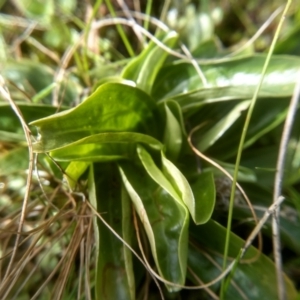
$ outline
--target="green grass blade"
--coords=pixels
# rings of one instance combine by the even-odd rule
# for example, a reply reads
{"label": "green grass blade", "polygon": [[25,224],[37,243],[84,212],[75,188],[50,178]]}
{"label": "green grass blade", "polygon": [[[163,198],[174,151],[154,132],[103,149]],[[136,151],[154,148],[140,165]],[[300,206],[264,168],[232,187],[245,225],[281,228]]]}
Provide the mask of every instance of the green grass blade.
{"label": "green grass blade", "polygon": [[[227,265],[228,252],[230,240],[231,227],[234,201],[238,171],[242,154],[243,149],[247,131],[249,126],[250,121],[260,90],[262,86],[265,75],[269,64],[282,27],[285,16],[292,1],[288,1],[276,31],[270,47],[269,51],[262,69],[261,76],[260,80],[257,86],[254,94],[247,114],[245,123],[241,137],[237,155],[235,166],[235,172],[233,178],[228,216],[228,217],[225,246],[224,249],[223,266],[223,270],[225,270]],[[225,281],[223,278],[221,286],[220,297],[223,300],[226,292],[225,287]]]}

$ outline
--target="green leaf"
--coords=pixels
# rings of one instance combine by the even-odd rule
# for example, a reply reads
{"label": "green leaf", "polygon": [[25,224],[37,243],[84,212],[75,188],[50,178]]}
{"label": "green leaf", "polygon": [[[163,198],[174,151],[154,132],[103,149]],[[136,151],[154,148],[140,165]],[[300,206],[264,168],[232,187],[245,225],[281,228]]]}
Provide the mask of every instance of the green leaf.
{"label": "green leaf", "polygon": [[166,155],[172,159],[174,161],[176,161],[179,155],[182,145],[183,133],[182,135],[181,125],[176,118],[168,106],[168,103],[165,103],[164,107],[166,116],[166,122],[164,134],[164,144],[166,147]]}
{"label": "green leaf", "polygon": [[129,159],[135,156],[135,145],[130,143],[104,143],[100,144],[92,143],[93,144],[74,145],[72,144],[62,149],[55,150],[50,152],[51,157],[59,161],[79,161],[102,162],[109,162],[119,160]]}
{"label": "green leaf", "polygon": [[250,170],[255,174],[258,183],[267,187],[272,188],[274,183],[274,179],[276,167],[276,162],[278,154],[278,145],[271,145],[273,146],[246,149],[243,154],[242,160],[241,164]]}
{"label": "green leaf", "polygon": [[[137,81],[137,86],[144,90],[145,92],[150,93],[157,75],[161,68],[166,58],[170,54],[160,47],[156,45],[156,46],[146,58],[141,67]],[[162,41],[163,44],[167,47],[172,48],[178,40],[178,34],[174,31],[170,31]]]}
{"label": "green leaf", "polygon": [[129,86],[116,83],[108,83],[100,86],[94,93],[78,106],[73,109],[42,119],[32,122],[31,125],[38,127],[40,138],[35,147],[46,152],[66,146],[79,140],[97,133],[114,132],[124,132],[134,131],[148,133],[155,136],[156,133],[157,119],[154,112],[155,104],[149,96],[140,90]]}
{"label": "green leaf", "polygon": [[[135,299],[135,286],[131,253],[125,245],[99,220],[94,222],[96,229],[96,240],[97,244],[96,253],[97,257],[95,291],[95,299],[99,300],[104,299],[118,299],[122,300]],[[95,164],[91,170],[89,179],[90,183],[90,196],[92,204],[96,206],[98,213],[104,213],[102,216],[105,220],[127,243],[131,243],[133,230],[132,226],[131,217],[130,200],[126,192],[122,188],[120,178],[117,170],[115,166],[110,164]]]}
{"label": "green leaf", "polygon": [[[165,147],[160,142],[151,136],[132,132],[121,132],[117,133],[102,133],[93,135],[79,140],[61,148],[51,151],[51,156],[57,160],[63,161],[67,160],[98,161],[109,161],[119,159],[128,159],[136,155],[135,149],[137,143],[145,144],[155,150],[161,150]],[[41,144],[34,144],[34,151],[39,153],[45,151],[44,149],[40,149]]]}
{"label": "green leaf", "polygon": [[[239,169],[238,174],[238,178],[237,176],[238,181],[252,182],[256,182],[257,181],[256,172],[253,170],[247,167],[241,166]],[[225,169],[232,177],[235,169],[235,165],[231,163],[228,163],[214,159],[214,162],[218,164]],[[205,171],[212,171],[215,176],[224,176],[224,174],[222,171],[215,167],[210,165],[210,163],[204,163],[205,167]],[[205,166],[209,165],[208,166],[208,167]]]}
{"label": "green leaf", "polygon": [[216,142],[224,133],[227,129],[231,127],[234,122],[240,117],[242,111],[246,110],[248,107],[250,103],[250,101],[243,101],[235,106],[228,114],[208,130],[205,131],[199,139],[199,140],[196,145],[197,149],[199,149],[202,153],[206,150]]}
{"label": "green leaf", "polygon": [[195,213],[196,219],[195,224],[203,224],[209,221],[213,212],[215,204],[216,196],[216,192],[213,173],[211,172],[205,172],[198,175],[196,181],[192,182],[191,185],[195,200]]}
{"label": "green leaf", "polygon": [[164,107],[165,103],[169,109],[172,113],[173,115],[179,123],[182,131],[183,135],[186,136],[185,123],[181,108],[179,104],[175,101],[171,100],[167,100],[167,101],[159,103],[158,106]]}
{"label": "green leaf", "polygon": [[[0,141],[25,141],[25,137],[23,129],[20,121],[11,107],[7,102],[3,103],[0,102]],[[28,123],[38,118],[45,117],[50,115],[54,113],[58,109],[52,106],[28,103],[23,103],[15,102],[20,110],[25,121]],[[65,106],[60,109],[65,110]]]}
{"label": "green leaf", "polygon": [[[204,225],[196,226],[192,225],[191,232],[193,238],[200,247],[190,247],[188,260],[189,266],[203,282],[207,282],[213,279],[219,275],[222,264],[222,255],[224,247],[226,232],[226,228],[214,221],[211,220]],[[276,279],[275,264],[261,252],[256,261],[249,263],[241,263],[237,265],[237,269],[233,277],[230,287],[227,292],[226,299],[245,299],[245,297],[252,300],[269,299],[277,299]],[[232,258],[236,257],[240,249],[243,245],[244,241],[231,232],[229,254]],[[287,294],[286,299],[296,299],[297,292],[290,279],[286,275],[284,277]],[[251,246],[247,252],[245,258],[253,258],[258,254],[258,250]],[[211,287],[213,290],[218,291],[219,283]],[[193,276],[188,277],[198,284]],[[201,255],[205,247],[206,256]],[[215,267],[216,262],[220,267],[220,269]],[[236,286],[232,286],[232,282],[236,282]],[[215,264],[211,264],[213,260]]]}
{"label": "green leaf", "polygon": [[[165,60],[169,54],[164,50],[152,41],[151,41],[146,49],[136,58],[123,70],[122,77],[136,82],[137,86],[146,92],[150,94],[155,79]],[[178,36],[176,32],[170,31],[163,37],[162,42],[166,47],[172,48],[178,40]]]}
{"label": "green leaf", "polygon": [[143,147],[139,146],[137,148],[138,155],[144,167],[147,172],[155,182],[161,186],[176,200],[180,203],[182,200],[180,196],[177,192],[174,187],[168,180],[164,173],[157,167],[153,160],[151,156]]}
{"label": "green leaf", "polygon": [[[159,273],[164,279],[181,285],[185,283],[186,268],[189,218],[187,210],[183,204],[172,196],[166,188],[153,180],[143,168],[138,168],[128,164],[122,163],[120,169],[123,181],[143,225],[149,241],[153,257]],[[180,289],[167,284],[168,291],[177,291]]]}
{"label": "green leaf", "polygon": [[[190,110],[192,108],[216,101],[224,101],[232,99],[246,99],[252,97],[261,76],[261,72],[266,56],[264,55],[255,55],[247,57],[226,59],[221,62],[211,63],[201,62],[201,68],[207,80],[207,86],[203,86],[202,81],[192,64],[184,62],[176,62],[169,66],[164,67],[159,73],[155,82],[152,94],[157,99],[172,99],[178,102],[184,111]],[[300,60],[298,57],[286,56],[272,56],[259,96],[262,97],[279,97],[290,96],[293,92],[294,86],[297,79],[300,66]]]}
{"label": "green leaf", "polygon": [[[296,253],[300,254],[300,221],[298,213],[296,209],[291,204],[291,198],[287,197],[286,201],[281,205],[280,212],[280,216],[279,220],[280,226],[279,228],[281,239],[282,244],[284,248],[288,248]],[[247,194],[252,201],[254,206],[255,211],[259,220],[263,215],[263,214],[268,208],[272,203],[273,196],[272,194],[273,190],[273,186],[267,189],[265,185],[262,185],[259,181],[259,184],[248,183],[243,185],[244,188]],[[248,208],[249,207],[238,206],[234,208],[234,219],[241,221],[252,217],[251,213]],[[272,238],[272,227],[271,218],[265,224],[262,231],[266,236]],[[248,223],[251,228],[255,224],[250,220]]]}
{"label": "green leaf", "polygon": [[193,193],[189,184],[185,177],[183,175],[175,165],[162,154],[162,158],[163,172],[165,176],[173,186],[183,202],[187,207],[195,223],[198,223],[198,216],[196,215],[195,206],[195,201]]}
{"label": "green leaf", "polygon": [[67,167],[65,171],[64,178],[68,183],[68,184],[72,191],[73,190],[75,189],[77,182],[81,175],[86,171],[90,164],[89,162],[72,161]]}
{"label": "green leaf", "polygon": [[212,214],[214,208],[215,200],[215,189],[213,176],[211,172],[203,173],[197,176],[197,180],[191,186],[187,180],[177,167],[169,160],[162,154],[162,158],[163,170],[164,174],[176,190],[176,191],[180,196],[183,202],[188,208],[193,220],[197,225],[205,223],[209,220]]}
{"label": "green leaf", "polygon": [[[256,104],[247,133],[244,148],[246,148],[250,146],[269,132],[277,127],[285,120],[290,98],[280,98],[276,100],[271,98],[268,99],[260,99]],[[241,113],[241,117],[236,120],[232,125],[220,138],[215,144],[210,147],[209,152],[211,156],[217,157],[221,160],[224,160],[233,157],[236,153],[239,144],[240,136],[246,117],[246,111]],[[224,109],[224,105],[215,104],[215,111],[225,114]],[[193,136],[197,139],[197,133]],[[211,105],[206,108],[212,108]],[[199,114],[200,116],[201,111],[200,109]],[[215,118],[219,120],[219,117]],[[200,130],[199,131],[201,136]]]}

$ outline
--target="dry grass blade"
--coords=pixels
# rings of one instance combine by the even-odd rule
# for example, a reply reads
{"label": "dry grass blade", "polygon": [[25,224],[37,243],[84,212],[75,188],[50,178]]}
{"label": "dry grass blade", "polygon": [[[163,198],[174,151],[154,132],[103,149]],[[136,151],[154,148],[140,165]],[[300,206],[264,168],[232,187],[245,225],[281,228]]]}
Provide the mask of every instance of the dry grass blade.
{"label": "dry grass blade", "polygon": [[[274,188],[273,199],[273,203],[276,203],[281,196],[282,184],[283,177],[284,173],[284,168],[285,160],[287,153],[288,143],[290,135],[298,105],[300,94],[300,71],[298,77],[298,78],[292,98],[290,104],[284,127],[280,144],[275,176]],[[283,275],[281,254],[280,235],[279,226],[280,206],[278,205],[274,213],[272,221],[273,239],[273,248],[277,271],[277,282],[279,297],[281,299],[286,299]]]}
{"label": "dry grass blade", "polygon": [[[27,177],[26,190],[23,202],[18,229],[18,232],[16,237],[15,244],[11,258],[3,280],[7,277],[11,270],[16,255],[17,249],[18,249],[24,222],[25,218],[26,210],[30,194],[30,190],[32,178],[32,174],[34,165],[34,158],[31,137],[31,133],[23,117],[21,112],[18,107],[14,102],[11,97],[9,91],[5,86],[5,82],[2,76],[0,74],[0,93],[5,100],[8,101],[21,123],[26,139],[28,145],[29,157],[28,175]],[[0,287],[1,290],[1,284]]]}
{"label": "dry grass blade", "polygon": [[[63,264],[57,280],[57,284],[55,288],[55,292],[53,298],[56,299],[62,299],[63,294],[67,281],[69,277],[72,265],[75,259],[75,256],[81,247],[81,243],[84,239],[84,236],[86,232],[86,227],[84,223],[85,216],[81,217],[80,215],[85,215],[87,206],[84,202],[79,212],[79,214],[74,221],[76,220],[76,226],[73,233],[68,247],[65,252],[65,256],[62,259]],[[79,283],[81,278],[79,278]],[[84,253],[81,254],[84,255]],[[80,290],[77,291],[80,292]]]}
{"label": "dry grass blade", "polygon": [[[64,222],[61,227],[54,232],[52,230],[54,224],[61,219],[63,220],[73,214],[73,209],[65,211],[63,206],[60,211],[52,217],[45,219],[48,214],[48,209],[52,206],[48,205],[42,212],[39,219],[34,221],[35,227],[30,231],[26,232],[30,239],[26,245],[25,249],[20,248],[16,249],[21,251],[18,252],[18,261],[13,264],[9,273],[7,272],[7,277],[2,279],[0,291],[3,299],[9,299],[10,292],[14,290],[18,282],[20,284],[21,277],[28,273],[21,285],[25,285],[30,278],[32,273],[27,271],[23,273],[30,265],[34,265],[33,269],[37,269],[40,263],[43,259],[43,255],[42,252],[48,251],[50,245],[51,245],[50,249],[63,237],[70,226],[70,224]],[[13,297],[17,299],[20,288]],[[68,201],[65,206],[66,208],[71,204]],[[20,242],[19,247],[22,246]]]}

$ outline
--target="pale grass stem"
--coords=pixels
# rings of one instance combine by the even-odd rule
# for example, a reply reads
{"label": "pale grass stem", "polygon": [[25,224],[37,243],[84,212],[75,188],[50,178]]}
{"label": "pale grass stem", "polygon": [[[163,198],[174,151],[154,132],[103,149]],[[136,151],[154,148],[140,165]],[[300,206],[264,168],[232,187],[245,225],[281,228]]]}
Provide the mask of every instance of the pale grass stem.
{"label": "pale grass stem", "polygon": [[[284,175],[284,168],[288,145],[289,139],[298,105],[300,94],[300,71],[298,74],[298,79],[295,86],[294,92],[292,96],[284,126],[280,143],[275,176],[273,198],[273,203],[276,203],[281,196],[282,187],[282,183]],[[281,300],[285,299],[286,295],[284,280],[283,276],[282,263],[281,252],[279,223],[280,219],[280,206],[278,205],[275,210],[272,220],[273,242],[273,249],[274,257],[276,264],[277,279],[277,283],[279,298]]]}

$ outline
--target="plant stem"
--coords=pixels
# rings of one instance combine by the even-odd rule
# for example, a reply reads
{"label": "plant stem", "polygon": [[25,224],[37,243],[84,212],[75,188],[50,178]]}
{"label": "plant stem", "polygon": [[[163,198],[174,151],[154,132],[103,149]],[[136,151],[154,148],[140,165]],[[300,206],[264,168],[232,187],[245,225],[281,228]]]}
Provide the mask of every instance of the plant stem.
{"label": "plant stem", "polygon": [[[151,16],[152,2],[152,0],[148,0],[147,3],[146,10],[145,12],[146,16]],[[148,31],[149,25],[149,20],[147,17],[144,21],[143,28],[144,26],[144,29]]]}

